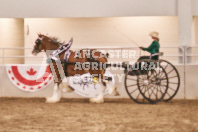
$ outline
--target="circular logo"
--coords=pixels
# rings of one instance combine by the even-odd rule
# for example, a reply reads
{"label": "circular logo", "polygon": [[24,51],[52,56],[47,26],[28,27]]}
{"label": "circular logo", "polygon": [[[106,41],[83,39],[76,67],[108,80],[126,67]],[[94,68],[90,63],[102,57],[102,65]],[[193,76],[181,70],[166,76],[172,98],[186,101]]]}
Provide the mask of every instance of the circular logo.
{"label": "circular logo", "polygon": [[[97,82],[96,84],[92,77],[90,73],[86,73],[88,74],[84,74],[80,76],[76,76],[70,77],[69,81],[69,85],[73,88],[74,88],[75,92],[80,95],[86,97],[97,97],[100,91],[100,87],[101,87]],[[115,80],[113,75],[109,72],[111,71],[106,71],[104,75],[105,77],[109,77],[112,78],[112,83],[115,84]],[[108,92],[108,88],[106,88],[104,93],[107,94]]]}
{"label": "circular logo", "polygon": [[53,79],[48,65],[41,66],[37,66],[21,65],[9,65],[5,67],[9,78],[14,85],[18,88],[24,91],[35,92],[40,90],[46,87]]}

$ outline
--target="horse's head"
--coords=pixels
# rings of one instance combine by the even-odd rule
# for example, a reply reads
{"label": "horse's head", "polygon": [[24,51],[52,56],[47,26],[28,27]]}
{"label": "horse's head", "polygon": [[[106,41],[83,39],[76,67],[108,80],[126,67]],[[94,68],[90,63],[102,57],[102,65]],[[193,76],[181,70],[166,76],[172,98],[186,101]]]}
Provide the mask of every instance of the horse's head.
{"label": "horse's head", "polygon": [[36,55],[43,50],[44,50],[45,46],[45,43],[44,45],[43,40],[45,36],[41,34],[38,34],[38,38],[36,39],[34,47],[32,51],[32,54],[35,55]]}
{"label": "horse's head", "polygon": [[38,34],[38,38],[36,39],[34,47],[32,51],[32,54],[35,55],[36,55],[43,50],[46,52],[48,50],[54,50],[58,49],[62,44],[64,46],[62,47],[66,49],[64,50],[69,50],[70,46],[71,47],[73,41],[73,37],[69,42],[65,43],[63,43],[59,42],[57,38],[55,37],[50,37],[40,34]]}

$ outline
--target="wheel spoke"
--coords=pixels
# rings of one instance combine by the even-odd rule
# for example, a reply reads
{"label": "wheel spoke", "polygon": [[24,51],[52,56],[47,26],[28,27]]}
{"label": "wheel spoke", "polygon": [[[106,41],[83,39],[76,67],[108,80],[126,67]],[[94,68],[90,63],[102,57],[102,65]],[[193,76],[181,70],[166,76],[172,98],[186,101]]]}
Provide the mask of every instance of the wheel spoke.
{"label": "wheel spoke", "polygon": [[158,72],[156,76],[154,73],[152,78],[149,79],[153,79],[157,78]]}
{"label": "wheel spoke", "polygon": [[154,91],[156,88],[156,95],[155,93],[156,99],[157,100],[159,100],[158,95],[158,86],[156,84]]}
{"label": "wheel spoke", "polygon": [[178,76],[171,76],[173,77],[168,77],[169,79],[174,78],[178,78]]}
{"label": "wheel spoke", "polygon": [[126,86],[128,87],[136,86],[138,84],[135,84],[131,85]]}
{"label": "wheel spoke", "polygon": [[161,72],[161,76],[160,74],[159,78],[163,78],[163,76],[166,76],[164,72],[165,71]]}
{"label": "wheel spoke", "polygon": [[[148,87],[146,87],[144,93],[145,95],[146,91],[148,91]],[[143,92],[143,91],[142,90],[142,92]]]}
{"label": "wheel spoke", "polygon": [[167,75],[171,73],[171,72],[175,70],[173,69],[167,73]]}
{"label": "wheel spoke", "polygon": [[163,80],[161,80],[161,84],[162,84],[166,85],[167,83],[167,79]]}
{"label": "wheel spoke", "polygon": [[137,100],[140,94],[140,92],[136,98],[136,100]]}
{"label": "wheel spoke", "polygon": [[172,91],[176,91],[174,88],[170,87],[168,88],[172,90]]}
{"label": "wheel spoke", "polygon": [[144,83],[139,83],[139,87],[145,86]]}
{"label": "wheel spoke", "polygon": [[154,93],[155,88],[151,89],[152,91],[149,97],[150,98],[152,94],[152,93],[156,96]]}
{"label": "wheel spoke", "polygon": [[143,86],[141,87],[140,88],[141,91],[145,90],[145,86]]}
{"label": "wheel spoke", "polygon": [[136,89],[131,92],[129,93],[131,94],[138,90],[139,89]]}
{"label": "wheel spoke", "polygon": [[145,95],[146,91],[148,91],[149,94],[149,91],[151,88],[150,84],[148,87],[147,85],[147,88],[144,93]]}
{"label": "wheel spoke", "polygon": [[143,82],[145,80],[141,79],[143,80],[139,80],[139,82]]}
{"label": "wheel spoke", "polygon": [[162,77],[163,73],[165,72],[163,71],[159,71],[158,75],[157,73],[157,77],[163,78]]}
{"label": "wheel spoke", "polygon": [[170,97],[172,96],[167,92],[167,93],[169,96]]}
{"label": "wheel spoke", "polygon": [[[149,96],[150,94],[150,90],[152,90],[151,87],[152,89],[152,85],[149,85],[147,89]],[[144,92],[144,94],[145,94],[145,93]]]}
{"label": "wheel spoke", "polygon": [[164,69],[166,69],[167,68],[169,64],[167,62],[167,64]]}
{"label": "wheel spoke", "polygon": [[160,78],[162,82],[163,81],[167,80],[169,79],[165,76],[166,77]]}
{"label": "wheel spoke", "polygon": [[160,91],[162,95],[164,93],[161,91],[161,87],[159,85],[158,87]]}
{"label": "wheel spoke", "polygon": [[[149,100],[153,92],[152,88],[151,90],[151,93],[149,95]],[[149,93],[149,92],[148,91],[148,93]]]}
{"label": "wheel spoke", "polygon": [[169,83],[174,84],[179,84],[174,82],[169,82]]}
{"label": "wheel spoke", "polygon": [[128,80],[132,80],[137,81],[136,79],[127,78]]}
{"label": "wheel spoke", "polygon": [[[158,94],[158,88],[156,93],[154,92],[153,93],[158,101],[157,92]],[[154,85],[153,92],[154,90],[155,92],[156,86],[157,85]]]}
{"label": "wheel spoke", "polygon": [[156,89],[157,92],[156,93],[156,99],[158,99],[158,94],[159,90],[157,84],[156,87],[157,91]]}

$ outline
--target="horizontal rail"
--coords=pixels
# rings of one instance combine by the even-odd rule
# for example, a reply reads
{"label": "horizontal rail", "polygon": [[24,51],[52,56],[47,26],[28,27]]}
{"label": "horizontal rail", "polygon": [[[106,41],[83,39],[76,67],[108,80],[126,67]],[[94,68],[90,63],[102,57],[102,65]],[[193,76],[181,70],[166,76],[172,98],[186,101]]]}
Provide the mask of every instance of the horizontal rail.
{"label": "horizontal rail", "polygon": [[[0,56],[0,58],[40,58],[44,56],[42,56]],[[182,57],[182,55],[162,55],[165,57]],[[141,55],[134,55],[134,57],[138,57]],[[118,55],[120,56],[115,56],[118,57],[122,57],[122,55]],[[190,56],[192,55],[187,55]],[[197,54],[196,56],[198,56]],[[109,58],[111,58],[110,56]],[[133,58],[132,56],[131,58]]]}
{"label": "horizontal rail", "polygon": [[[86,49],[92,49],[103,50],[107,50],[104,52],[107,52],[111,50],[121,50],[121,51],[118,56],[117,54],[115,57],[119,57],[119,59],[134,59],[134,57],[138,57],[144,55],[145,52],[142,52],[140,48],[138,47],[133,46],[127,47],[116,46],[112,47],[114,48],[105,46],[106,47],[97,46],[99,47],[92,47],[84,48],[74,47],[70,48],[73,50]],[[43,56],[42,55],[38,56],[22,55],[6,55],[9,50],[24,50],[24,54],[25,54],[29,53],[30,55],[30,50],[32,50],[32,48],[26,47],[19,47],[11,48],[7,47],[9,48],[0,48],[0,53],[2,52],[3,54],[0,58],[3,59],[3,63],[4,65],[6,61],[6,58],[28,58],[35,58],[35,59],[39,58],[43,58]],[[164,46],[159,48],[164,49],[169,49],[178,50],[178,51],[180,50],[183,52],[180,54],[177,53],[179,52],[175,52],[178,54],[166,54],[162,56],[164,57],[170,58],[173,57],[181,57],[183,61],[181,62],[185,62],[184,59],[188,58],[185,56],[184,58],[184,52],[185,49],[181,46]],[[135,50],[136,52],[136,54],[131,57],[125,58],[121,52],[125,50]],[[110,57],[109,57],[109,59],[115,59]],[[115,52],[114,56],[116,54]],[[35,63],[35,62],[36,61],[32,62]],[[27,51],[29,52],[26,52]]]}
{"label": "horizontal rail", "polygon": [[0,58],[42,58],[42,56],[0,56]]}
{"label": "horizontal rail", "polygon": [[[141,49],[138,47],[132,47],[134,46],[127,47],[113,46],[113,48],[112,47],[104,46],[102,47],[92,47],[86,48],[72,47],[72,49],[119,49],[119,50],[122,49]],[[32,48],[19,47],[15,47],[13,48],[0,48],[0,50],[3,49],[34,49]],[[171,47],[167,46],[164,46],[159,48],[170,48],[168,49],[173,48],[183,48],[179,46],[169,46]]]}

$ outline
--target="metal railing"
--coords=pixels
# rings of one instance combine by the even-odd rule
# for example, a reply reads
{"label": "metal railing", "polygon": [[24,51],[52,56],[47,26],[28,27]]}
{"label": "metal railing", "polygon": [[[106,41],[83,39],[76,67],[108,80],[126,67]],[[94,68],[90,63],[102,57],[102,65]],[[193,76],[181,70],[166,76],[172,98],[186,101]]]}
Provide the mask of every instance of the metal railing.
{"label": "metal railing", "polygon": [[186,65],[198,65],[198,46],[189,46],[185,47],[185,55]]}
{"label": "metal railing", "polygon": [[[9,64],[16,63],[16,61],[12,61],[14,60],[19,59],[23,59],[23,61],[21,61],[17,64],[25,64],[28,62],[28,58],[31,62],[32,58],[36,59],[36,58],[40,59],[43,58],[43,54],[38,54],[38,56],[33,56],[31,53],[32,48],[16,47],[18,48],[0,48],[0,59],[2,59],[1,65],[2,64]],[[194,55],[195,54],[189,54],[185,52],[188,50],[194,48],[194,47],[181,47],[177,46],[179,47],[161,47],[160,50],[166,54],[161,58],[169,61],[175,65],[184,65],[185,62],[189,62],[189,57],[198,57],[198,54]],[[121,61],[123,60],[122,53],[125,50],[135,50],[136,52],[136,57],[139,57],[143,55],[149,55],[147,52],[143,51],[136,47],[113,47],[115,48],[107,47],[91,47],[92,49],[103,50],[107,51],[107,52],[111,50],[119,50],[121,51],[120,60]],[[72,48],[72,50],[79,50],[79,48]],[[13,60],[11,61],[7,61],[8,59],[12,59]],[[32,63],[35,64],[36,60]],[[15,52],[18,51],[21,50],[20,52]],[[196,48],[198,49],[198,47],[195,47]],[[40,61],[37,62],[40,63]],[[198,60],[197,61],[198,63]]]}
{"label": "metal railing", "polygon": [[[180,46],[176,47],[161,47],[159,51],[164,52],[164,56],[161,58],[170,61],[171,63],[175,65],[182,66],[183,68],[182,73],[184,78],[183,79],[184,91],[184,95],[186,95],[186,65],[198,65],[198,46]],[[7,61],[7,59],[11,59],[10,58],[15,60],[18,59],[23,59],[22,63],[20,64],[27,64],[28,61],[31,61],[36,58],[41,59],[43,58],[43,53],[36,56],[31,55],[31,52],[32,48],[26,48],[21,47],[17,48],[0,48],[0,59],[2,59],[2,63],[1,61],[0,64],[4,65],[7,64],[16,64],[15,61]],[[103,48],[99,47],[91,47],[94,49],[100,50],[104,50],[108,52],[110,50],[120,50],[121,52],[121,53],[125,50],[135,50],[137,54],[136,53],[136,57],[139,57],[145,55],[149,55],[147,52],[143,51],[136,47],[113,47],[115,48],[107,47]],[[118,61],[124,61],[123,57],[124,56],[120,55],[120,60]],[[42,61],[38,60],[39,63],[35,63],[35,60],[33,64],[41,64],[40,62]],[[14,51],[23,50],[20,52],[10,52],[14,50]],[[72,48],[72,50],[79,50],[79,48]]]}
{"label": "metal railing", "polygon": [[[163,59],[170,61],[175,65],[198,65],[198,46],[179,46],[175,47],[162,47],[160,48],[161,52],[164,52]],[[21,64],[25,64],[28,60],[27,58],[31,59],[32,58],[42,58],[43,56],[43,54],[38,54],[38,56],[32,56],[30,50],[31,52],[32,48],[16,47],[14,48],[0,48],[0,59],[2,60],[0,63],[0,64],[10,64],[13,62],[11,61],[10,61],[7,63],[6,62],[7,59],[15,59],[17,58],[24,59],[24,63],[19,63]],[[107,51],[112,50],[121,50],[122,53],[125,50],[135,50],[137,54],[136,53],[136,57],[139,57],[145,55],[150,55],[145,51],[141,51],[139,48],[135,47],[113,47],[115,48],[107,47],[102,48],[100,47],[92,47],[92,49],[103,50]],[[81,48],[71,48],[75,50],[79,50]],[[120,59],[122,59],[122,56],[120,56]],[[20,51],[21,52],[16,52],[16,51]],[[15,63],[17,62],[15,61],[14,61]],[[171,50],[173,51],[170,51]]]}

